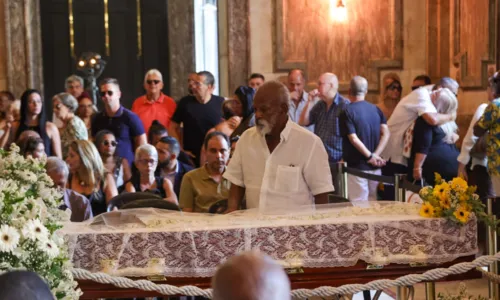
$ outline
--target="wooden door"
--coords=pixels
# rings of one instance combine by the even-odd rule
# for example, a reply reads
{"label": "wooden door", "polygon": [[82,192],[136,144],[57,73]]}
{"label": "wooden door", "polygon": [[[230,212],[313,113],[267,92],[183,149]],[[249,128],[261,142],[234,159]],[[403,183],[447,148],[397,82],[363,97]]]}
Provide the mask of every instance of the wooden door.
{"label": "wooden door", "polygon": [[[41,10],[44,88],[44,95],[46,100],[48,116],[52,110],[50,100],[52,96],[64,90],[64,82],[66,77],[72,74],[80,75],[76,69],[77,58],[84,52],[98,52],[108,64],[99,79],[110,77],[118,79],[122,92],[122,103],[125,107],[130,108],[134,99],[144,93],[143,86],[144,74],[151,68],[159,69],[163,74],[165,86],[164,92],[169,93],[168,37],[167,20],[167,0],[108,0],[107,8],[109,21],[109,47],[106,47],[105,39],[106,35],[104,17],[105,13],[104,0],[73,0],[72,5],[74,40],[74,56],[71,50],[70,43],[69,0],[40,0]],[[138,23],[141,27],[140,36],[138,32]]]}

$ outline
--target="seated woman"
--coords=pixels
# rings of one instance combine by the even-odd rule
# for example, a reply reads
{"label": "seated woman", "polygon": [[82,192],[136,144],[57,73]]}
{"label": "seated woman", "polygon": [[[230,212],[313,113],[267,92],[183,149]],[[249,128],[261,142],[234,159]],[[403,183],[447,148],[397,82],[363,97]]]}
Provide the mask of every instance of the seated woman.
{"label": "seated woman", "polygon": [[85,140],[76,140],[71,143],[66,161],[70,169],[70,173],[68,177],[67,188],[83,195],[91,202],[92,211],[94,216],[106,212],[108,203],[112,198],[118,194],[113,175],[105,172],[102,161],[96,148],[92,142]]}
{"label": "seated woman", "polygon": [[11,128],[13,123],[15,122],[19,122],[20,120],[20,100],[14,100],[7,108],[6,113],[5,122],[3,126],[1,128],[3,132],[0,136],[0,148],[4,149],[10,139],[13,134],[13,132],[11,135]]}
{"label": "seated woman", "polygon": [[47,156],[55,156],[60,157],[62,156],[61,149],[61,142],[58,128],[56,127],[54,123],[46,121],[46,117],[43,103],[40,91],[29,89],[23,93],[21,97],[20,120],[19,122],[13,124],[11,130],[12,132],[9,138],[10,142],[9,144],[16,140],[21,134],[23,132],[27,130],[32,130],[37,132],[41,137],[44,142],[45,150]]}
{"label": "seated woman", "polygon": [[21,149],[21,153],[25,158],[29,156],[40,159],[41,158],[46,156],[45,153],[44,144],[42,139],[38,137],[28,137],[24,142],[22,145],[19,145]]}
{"label": "seated woman", "polygon": [[76,113],[76,115],[85,123],[88,133],[89,138],[91,135],[91,122],[92,118],[97,111],[97,109],[90,98],[83,96],[85,97],[79,97],[78,102],[78,109]]}
{"label": "seated woman", "polygon": [[156,148],[151,145],[148,144],[139,146],[135,153],[135,159],[134,163],[139,173],[135,174],[130,181],[125,184],[125,191],[130,192],[143,192],[147,191],[159,195],[166,200],[178,205],[178,200],[173,188],[172,182],[166,178],[155,176],[155,173],[158,162],[158,154]]}
{"label": "seated woman", "polygon": [[[458,168],[458,163],[457,159],[459,152],[455,144],[458,138],[457,131],[458,127],[455,122],[449,122],[439,126],[431,126],[420,116],[416,121],[414,128],[412,148],[411,155],[408,166],[408,177],[412,180],[424,180],[425,184],[434,185],[435,181],[434,173],[436,172],[440,174],[444,180],[448,181],[457,176]],[[458,105],[456,97],[449,89],[444,88],[431,97],[438,113],[447,114],[456,113]]]}
{"label": "seated woman", "polygon": [[94,142],[98,150],[107,173],[113,174],[116,184],[118,189],[125,184],[125,182],[129,181],[131,177],[131,172],[128,160],[125,158],[119,157],[116,153],[117,144],[116,139],[114,135],[111,131],[107,130],[101,130],[96,134]]}
{"label": "seated woman", "polygon": [[69,145],[75,140],[88,140],[88,132],[84,122],[77,116],[74,114],[78,107],[78,102],[70,93],[61,93],[53,96],[53,110],[55,115],[62,123],[62,128],[60,129],[61,135],[61,144],[63,159],[67,156]]}

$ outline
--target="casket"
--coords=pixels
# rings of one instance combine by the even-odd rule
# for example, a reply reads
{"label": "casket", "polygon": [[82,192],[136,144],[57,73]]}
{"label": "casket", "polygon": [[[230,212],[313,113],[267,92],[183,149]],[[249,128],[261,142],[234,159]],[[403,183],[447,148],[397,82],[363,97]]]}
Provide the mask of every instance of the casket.
{"label": "casket", "polygon": [[[321,286],[338,286],[349,283],[365,283],[380,278],[393,279],[407,274],[420,273],[438,266],[445,267],[459,262],[472,261],[477,251],[477,225],[475,219],[471,219],[466,225],[460,226],[443,219],[424,218],[418,215],[419,205],[394,202],[364,202],[359,204],[342,204],[318,206],[314,209],[307,208],[270,215],[254,210],[240,211],[225,215],[214,215],[176,212],[149,208],[125,210],[108,213],[83,223],[67,223],[62,230],[69,247],[71,259],[75,268],[133,278],[148,278],[152,280],[177,286],[192,285],[208,288],[218,265],[239,252],[254,249],[264,252],[280,262],[289,273],[293,288],[313,288]],[[107,285],[80,280],[80,287],[84,293],[83,298],[149,296],[157,295],[150,292],[120,289]],[[477,272],[469,273],[443,279],[448,280],[480,277]]]}

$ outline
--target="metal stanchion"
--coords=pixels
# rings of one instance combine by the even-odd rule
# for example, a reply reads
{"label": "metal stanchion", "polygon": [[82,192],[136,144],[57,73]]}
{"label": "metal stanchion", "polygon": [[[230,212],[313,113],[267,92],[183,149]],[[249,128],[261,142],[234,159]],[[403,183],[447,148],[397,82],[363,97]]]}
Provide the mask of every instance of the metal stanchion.
{"label": "metal stanchion", "polygon": [[338,176],[340,176],[340,180],[341,196],[347,199],[348,198],[347,171],[346,173],[347,163],[345,162],[339,162],[338,165]]}
{"label": "metal stanchion", "polygon": [[434,300],[436,299],[435,288],[435,283],[433,282],[426,282],[425,285],[426,300]]}
{"label": "metal stanchion", "polygon": [[395,194],[395,200],[396,202],[401,201],[400,196],[400,184],[401,186],[400,177],[401,179],[400,175],[402,174],[395,174],[394,190]]}
{"label": "metal stanchion", "polygon": [[[497,231],[495,226],[488,226],[488,255],[495,255],[497,251]],[[489,289],[489,299],[499,299],[499,288],[498,284],[492,281],[488,281]],[[487,200],[487,211],[489,216],[490,216],[495,220],[497,219],[493,213],[493,206],[492,208],[493,199],[489,198]],[[493,263],[489,265],[489,271],[495,274],[498,274],[497,262],[493,262]]]}
{"label": "metal stanchion", "polygon": [[398,286],[396,292],[396,299],[399,300],[408,300],[408,289],[406,287],[402,286]]}
{"label": "metal stanchion", "polygon": [[403,181],[405,180],[407,175],[405,174],[396,174],[395,177],[395,185],[396,201],[405,202],[406,202],[406,191],[402,186]]}

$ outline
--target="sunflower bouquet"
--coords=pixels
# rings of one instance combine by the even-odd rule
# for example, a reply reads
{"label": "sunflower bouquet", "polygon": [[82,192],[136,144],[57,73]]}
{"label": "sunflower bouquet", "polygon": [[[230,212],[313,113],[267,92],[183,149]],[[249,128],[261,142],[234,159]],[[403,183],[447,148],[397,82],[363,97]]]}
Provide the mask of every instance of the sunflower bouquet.
{"label": "sunflower bouquet", "polygon": [[421,189],[418,195],[422,198],[423,203],[420,209],[420,215],[424,217],[434,217],[445,218],[455,223],[462,225],[468,222],[473,212],[477,219],[489,223],[491,220],[485,212],[485,206],[481,201],[476,193],[476,186],[468,186],[467,182],[462,177],[457,177],[447,182],[437,173],[435,173],[435,186],[428,186]]}
{"label": "sunflower bouquet", "polygon": [[50,287],[55,299],[78,299],[81,294],[71,272],[72,267],[65,242],[57,233],[63,221],[69,220],[69,216],[64,212],[58,209],[62,199],[62,194],[54,188],[52,180],[45,172],[45,160],[26,158],[19,154],[19,147],[13,144],[9,153],[0,149],[0,273],[16,270],[27,270],[36,272]]}

